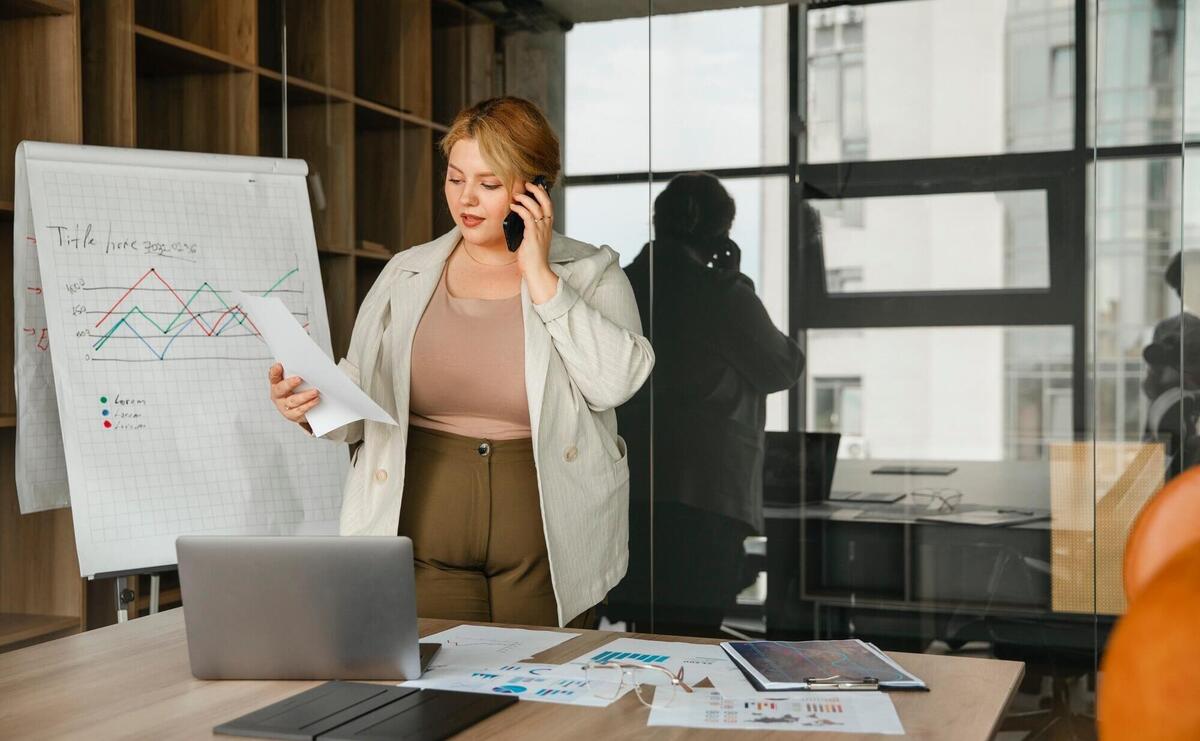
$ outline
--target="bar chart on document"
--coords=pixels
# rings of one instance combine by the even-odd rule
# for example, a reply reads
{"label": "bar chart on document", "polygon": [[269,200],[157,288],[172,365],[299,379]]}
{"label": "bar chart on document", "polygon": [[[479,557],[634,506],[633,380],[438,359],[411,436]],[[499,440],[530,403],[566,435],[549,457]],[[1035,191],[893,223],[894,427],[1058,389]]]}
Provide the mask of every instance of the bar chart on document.
{"label": "bar chart on document", "polygon": [[335,532],[346,465],[345,448],[309,438],[277,414],[268,396],[267,371],[274,359],[252,322],[231,297],[234,291],[279,298],[327,353],[331,342],[303,174],[277,172],[280,161],[246,172],[244,157],[235,170],[206,169],[215,159],[195,160],[180,154],[182,168],[160,161],[149,167],[135,160],[100,164],[31,159],[27,166],[58,405],[82,574],[105,573],[175,563],[174,538],[180,534],[311,534]]}

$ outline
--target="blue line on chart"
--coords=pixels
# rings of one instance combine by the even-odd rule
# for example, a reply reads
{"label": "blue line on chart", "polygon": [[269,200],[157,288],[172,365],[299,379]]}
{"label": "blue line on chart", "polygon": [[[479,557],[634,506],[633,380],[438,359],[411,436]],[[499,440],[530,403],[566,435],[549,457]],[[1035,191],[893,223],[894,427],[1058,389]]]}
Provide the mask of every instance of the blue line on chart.
{"label": "blue line on chart", "polygon": [[192,323],[195,321],[194,317],[184,322],[179,331],[175,333],[164,347],[161,354],[129,323],[123,317],[109,334],[110,336],[115,333],[116,327],[123,323],[140,340],[145,344],[150,351],[160,360],[164,359],[167,351],[176,338]]}
{"label": "blue line on chart", "polygon": [[603,662],[616,660],[631,659],[647,663],[665,663],[670,656],[645,654],[626,652],[605,651],[592,657],[592,661]]}

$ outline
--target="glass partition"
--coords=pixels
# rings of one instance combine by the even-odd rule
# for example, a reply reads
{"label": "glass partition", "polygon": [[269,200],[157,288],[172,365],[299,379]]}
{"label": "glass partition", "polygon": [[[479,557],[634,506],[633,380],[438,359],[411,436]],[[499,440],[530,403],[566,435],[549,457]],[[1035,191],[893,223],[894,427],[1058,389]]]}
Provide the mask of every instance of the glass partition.
{"label": "glass partition", "polygon": [[[320,21],[336,3],[260,2],[260,59],[264,69],[261,150],[307,158],[328,295],[363,295],[391,253],[448,230],[436,139],[459,108],[491,95],[520,94],[543,106],[562,139],[564,172],[555,194],[560,232],[617,250],[658,358],[652,380],[616,414],[630,459],[629,572],[598,608],[602,627],[731,638],[860,637],[887,649],[1008,658],[1027,664],[1010,727],[1073,729],[1094,736],[1096,674],[1114,621],[1127,609],[1121,585],[1122,546],[1135,516],[1163,484],[1198,459],[1188,327],[1200,298],[1189,271],[1200,259],[1192,161],[1199,96],[1184,95],[1198,71],[1194,0],[912,0],[731,3],[707,0],[543,4],[543,16],[515,18],[459,2],[356,3],[354,17],[343,24]],[[418,29],[386,44],[390,27]],[[352,320],[351,304],[329,309]]]}
{"label": "glass partition", "polygon": [[1180,2],[1141,0],[897,0],[867,3],[793,2],[727,9],[724,2],[649,2],[644,13],[595,11],[566,33],[567,231],[580,240],[613,243],[638,293],[659,361],[649,387],[618,412],[633,468],[629,575],[604,606],[606,624],[665,632],[751,638],[862,637],[885,648],[1021,659],[1028,674],[1014,706],[1040,709],[1012,726],[1094,732],[1095,676],[1114,622],[1126,609],[1120,572],[1124,540],[1137,513],[1169,477],[1190,466],[1195,422],[1171,399],[1187,393],[1188,259],[1195,231],[1184,202],[1193,193],[1183,141],[1194,133],[1184,85],[1197,76],[1183,38],[1197,23]]}

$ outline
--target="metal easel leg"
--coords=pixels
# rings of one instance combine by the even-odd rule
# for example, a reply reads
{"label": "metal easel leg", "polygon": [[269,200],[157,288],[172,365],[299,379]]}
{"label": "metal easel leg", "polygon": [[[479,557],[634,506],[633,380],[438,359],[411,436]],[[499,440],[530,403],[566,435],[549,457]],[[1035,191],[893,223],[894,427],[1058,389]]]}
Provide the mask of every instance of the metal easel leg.
{"label": "metal easel leg", "polygon": [[126,576],[118,576],[115,580],[115,584],[117,604],[117,623],[123,623],[128,621],[128,606],[133,600],[133,592],[128,588]]}
{"label": "metal easel leg", "polygon": [[150,575],[149,615],[157,614],[159,610],[160,584],[161,575],[156,573]]}

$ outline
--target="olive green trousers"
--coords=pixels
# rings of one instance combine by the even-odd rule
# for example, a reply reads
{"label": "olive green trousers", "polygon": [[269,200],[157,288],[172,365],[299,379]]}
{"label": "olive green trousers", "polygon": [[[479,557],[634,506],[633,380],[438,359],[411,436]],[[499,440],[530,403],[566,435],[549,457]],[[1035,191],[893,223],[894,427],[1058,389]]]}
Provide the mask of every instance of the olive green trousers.
{"label": "olive green trousers", "polygon": [[[487,440],[409,426],[404,489],[398,533],[413,540],[418,613],[421,617],[545,626],[556,626],[558,621],[540,505],[539,491],[531,439]],[[568,622],[570,627],[592,628],[594,607]]]}

